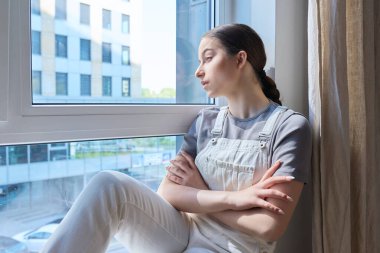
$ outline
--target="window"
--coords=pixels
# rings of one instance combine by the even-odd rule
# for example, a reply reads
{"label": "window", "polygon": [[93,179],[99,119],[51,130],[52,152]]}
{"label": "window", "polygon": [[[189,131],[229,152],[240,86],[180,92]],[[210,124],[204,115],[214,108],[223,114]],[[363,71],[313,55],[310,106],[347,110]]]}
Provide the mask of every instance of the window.
{"label": "window", "polygon": [[9,164],[11,165],[28,163],[28,150],[27,145],[19,145],[17,146],[10,146],[8,150],[9,154]]}
{"label": "window", "polygon": [[129,97],[131,96],[130,89],[130,78],[122,78],[122,96],[125,97]]}
{"label": "window", "polygon": [[112,54],[111,43],[104,43],[103,41],[102,46],[102,61],[106,63],[111,63],[112,61]]}
{"label": "window", "polygon": [[80,23],[82,24],[89,25],[90,23],[90,6],[87,4],[80,3]]}
{"label": "window", "polygon": [[66,18],[67,7],[66,4],[66,0],[56,0],[55,3],[55,18],[61,20],[65,20]]}
{"label": "window", "polygon": [[103,24],[103,28],[106,29],[110,30],[111,28],[111,11],[109,10],[104,9],[102,10]]}
{"label": "window", "polygon": [[6,165],[6,147],[4,146],[0,146],[0,166],[2,166]]}
{"label": "window", "polygon": [[48,161],[48,149],[47,144],[32,144],[34,145],[30,145],[30,162],[33,163],[40,162],[44,162]]}
{"label": "window", "polygon": [[80,39],[80,59],[86,61],[90,61],[91,59],[91,41],[87,39]]}
{"label": "window", "polygon": [[62,95],[67,96],[68,94],[68,75],[67,73],[63,73],[57,72],[56,75],[56,95]]}
{"label": "window", "polygon": [[68,51],[67,44],[67,36],[61,35],[55,35],[55,49],[56,57],[60,57],[67,58],[67,49]]}
{"label": "window", "polygon": [[128,34],[130,30],[130,19],[129,15],[122,14],[122,32]]}
{"label": "window", "polygon": [[80,92],[81,96],[90,96],[91,94],[91,75],[81,74],[80,77]]}
{"label": "window", "polygon": [[33,94],[37,95],[41,95],[42,94],[42,90],[41,71],[32,71],[32,86]]}
{"label": "window", "polygon": [[103,90],[102,95],[105,96],[112,96],[112,77],[110,76],[103,76],[102,79],[102,92]]}
{"label": "window", "polygon": [[32,31],[32,54],[35,54],[40,55],[41,53],[41,33],[38,31]]}
{"label": "window", "polygon": [[130,50],[128,46],[122,46],[122,65],[130,65]]}
{"label": "window", "polygon": [[36,15],[40,15],[40,0],[31,0],[31,13]]}

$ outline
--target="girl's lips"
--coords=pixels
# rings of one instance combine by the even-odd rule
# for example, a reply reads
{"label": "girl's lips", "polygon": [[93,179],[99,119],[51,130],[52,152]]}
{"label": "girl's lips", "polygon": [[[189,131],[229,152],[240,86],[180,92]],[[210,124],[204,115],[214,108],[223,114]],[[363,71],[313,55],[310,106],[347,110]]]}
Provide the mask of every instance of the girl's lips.
{"label": "girl's lips", "polygon": [[201,81],[202,86],[204,86],[209,82],[206,81]]}

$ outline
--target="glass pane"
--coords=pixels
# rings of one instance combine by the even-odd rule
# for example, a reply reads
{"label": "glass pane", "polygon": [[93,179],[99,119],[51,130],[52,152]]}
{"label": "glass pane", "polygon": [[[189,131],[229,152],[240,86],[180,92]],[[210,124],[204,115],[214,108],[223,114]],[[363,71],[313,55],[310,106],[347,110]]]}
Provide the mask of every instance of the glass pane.
{"label": "glass pane", "polygon": [[[9,239],[28,248],[30,252],[39,252],[59,223],[69,210],[77,196],[95,174],[103,170],[116,170],[131,176],[142,182],[155,191],[166,173],[165,168],[176,153],[182,141],[182,137],[171,136],[162,137],[123,139],[46,144],[40,144],[13,146],[0,146],[0,237]],[[118,242],[112,240],[107,252],[128,252]],[[5,153],[9,154],[7,159]]]}
{"label": "glass pane", "polygon": [[[91,103],[156,104],[209,104],[214,102],[209,99],[194,74],[198,64],[197,51],[200,38],[211,26],[211,0],[185,0],[167,1],[145,0],[134,1],[116,0],[110,1],[94,0],[90,1],[70,0],[31,0],[31,25],[32,71],[41,71],[41,92],[33,94],[33,104],[60,104],[64,103],[85,104]],[[81,87],[81,75],[91,75],[91,93],[84,98]],[[106,87],[113,92],[104,92],[103,76],[112,77],[111,87]],[[65,73],[65,83],[61,77],[54,79],[58,73]]]}

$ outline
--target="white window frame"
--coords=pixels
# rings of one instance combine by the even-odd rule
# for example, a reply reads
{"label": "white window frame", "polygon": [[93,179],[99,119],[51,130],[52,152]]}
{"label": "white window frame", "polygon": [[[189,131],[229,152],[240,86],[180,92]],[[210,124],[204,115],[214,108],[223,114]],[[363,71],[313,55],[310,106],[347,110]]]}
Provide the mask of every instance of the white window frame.
{"label": "white window frame", "polygon": [[[0,33],[4,36],[0,36],[0,100],[0,145],[21,144],[66,141],[151,136],[175,135],[185,133],[189,125],[199,110],[210,105],[42,105],[32,105],[31,84],[30,21],[30,5],[29,0],[5,0],[0,2]],[[307,74],[306,41],[302,38],[304,22],[302,18],[306,13],[296,0],[276,1],[276,80],[284,99],[285,105],[307,114],[307,101],[304,96],[307,92]],[[235,1],[231,0],[216,0],[211,2],[213,11],[211,17],[215,25],[239,21],[233,13]],[[225,104],[225,100],[219,99],[215,104],[220,105]],[[238,4],[252,4],[247,0],[241,0]],[[288,45],[292,45],[293,50],[289,50]],[[292,58],[292,64],[288,63]]]}
{"label": "white window frame", "polygon": [[[0,36],[0,64],[5,67],[0,67],[0,145],[7,145],[65,141],[103,139],[150,136],[178,135],[186,132],[191,122],[199,110],[210,105],[106,105],[32,105],[31,75],[30,10],[30,0],[6,1],[0,1],[0,32],[9,36]],[[217,7],[223,5],[223,1],[212,1],[211,10],[215,10],[215,17],[212,11],[211,20],[218,20],[219,11]]]}

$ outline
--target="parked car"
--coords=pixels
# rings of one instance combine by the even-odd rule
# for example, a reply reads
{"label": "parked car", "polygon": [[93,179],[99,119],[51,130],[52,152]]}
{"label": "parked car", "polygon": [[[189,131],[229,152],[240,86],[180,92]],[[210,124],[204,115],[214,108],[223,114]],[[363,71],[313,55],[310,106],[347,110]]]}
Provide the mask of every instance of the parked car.
{"label": "parked car", "polygon": [[28,249],[26,245],[26,244],[12,238],[4,236],[0,236],[0,253],[28,253]]}
{"label": "parked car", "polygon": [[28,248],[29,252],[40,252],[50,236],[51,236],[56,229],[58,227],[59,223],[50,223],[48,224],[43,226],[39,228],[34,230],[30,230],[22,232],[13,236],[13,239],[15,239],[26,244]]}

